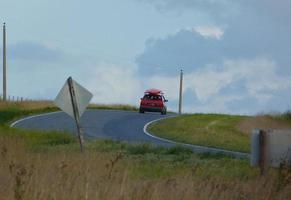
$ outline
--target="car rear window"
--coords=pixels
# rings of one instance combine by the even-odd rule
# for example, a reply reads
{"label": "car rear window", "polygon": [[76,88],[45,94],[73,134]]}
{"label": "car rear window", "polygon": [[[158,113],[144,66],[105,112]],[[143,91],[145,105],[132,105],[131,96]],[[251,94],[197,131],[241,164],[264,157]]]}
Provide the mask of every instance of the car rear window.
{"label": "car rear window", "polygon": [[147,100],[162,100],[162,97],[159,95],[146,94],[146,96],[145,94],[143,98]]}

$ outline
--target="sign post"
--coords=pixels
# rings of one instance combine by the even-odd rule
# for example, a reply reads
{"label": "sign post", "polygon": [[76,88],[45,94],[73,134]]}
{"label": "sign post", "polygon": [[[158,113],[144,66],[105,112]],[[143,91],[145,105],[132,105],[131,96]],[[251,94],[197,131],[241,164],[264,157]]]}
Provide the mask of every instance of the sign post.
{"label": "sign post", "polygon": [[81,125],[80,119],[85,110],[93,96],[89,91],[80,85],[76,82],[70,77],[69,77],[66,82],[65,84],[59,93],[54,102],[58,107],[74,119],[76,124],[79,143],[80,145],[81,152],[83,152],[84,148],[84,144],[83,131]]}
{"label": "sign post", "polygon": [[83,152],[83,143],[84,145],[83,133],[81,127],[80,120],[80,116],[77,104],[76,96],[75,91],[73,84],[73,81],[71,77],[70,76],[67,80],[68,86],[69,86],[69,90],[71,98],[73,110],[75,122],[76,122],[77,129],[81,152]]}

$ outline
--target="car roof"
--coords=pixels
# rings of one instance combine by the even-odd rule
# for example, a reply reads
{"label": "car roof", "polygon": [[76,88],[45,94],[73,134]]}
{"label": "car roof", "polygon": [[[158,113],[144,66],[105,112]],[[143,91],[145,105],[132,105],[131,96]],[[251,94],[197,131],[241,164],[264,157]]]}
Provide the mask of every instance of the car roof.
{"label": "car roof", "polygon": [[145,91],[145,94],[151,94],[162,95],[163,93],[161,90],[157,89],[149,89]]}

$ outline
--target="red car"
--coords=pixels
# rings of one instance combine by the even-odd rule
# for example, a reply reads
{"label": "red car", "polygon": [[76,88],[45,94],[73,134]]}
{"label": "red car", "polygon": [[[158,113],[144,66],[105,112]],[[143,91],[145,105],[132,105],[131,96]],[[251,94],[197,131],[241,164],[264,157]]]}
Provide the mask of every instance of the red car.
{"label": "red car", "polygon": [[165,115],[167,112],[167,108],[165,102],[168,102],[163,95],[163,93],[161,90],[155,89],[148,89],[150,90],[146,90],[143,98],[141,98],[141,100],[139,110],[140,113],[144,113],[145,111],[154,112],[161,112],[162,115]]}

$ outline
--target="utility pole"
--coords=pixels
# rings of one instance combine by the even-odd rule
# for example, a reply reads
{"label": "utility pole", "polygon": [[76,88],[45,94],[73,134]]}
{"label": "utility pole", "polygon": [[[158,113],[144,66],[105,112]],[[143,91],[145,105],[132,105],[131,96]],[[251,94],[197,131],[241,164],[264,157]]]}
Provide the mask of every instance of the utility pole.
{"label": "utility pole", "polygon": [[3,27],[3,101],[6,101],[7,94],[6,75],[6,26],[4,22]]}
{"label": "utility pole", "polygon": [[179,113],[181,116],[182,112],[182,97],[183,83],[183,70],[181,70],[180,73],[180,82],[179,97]]}

